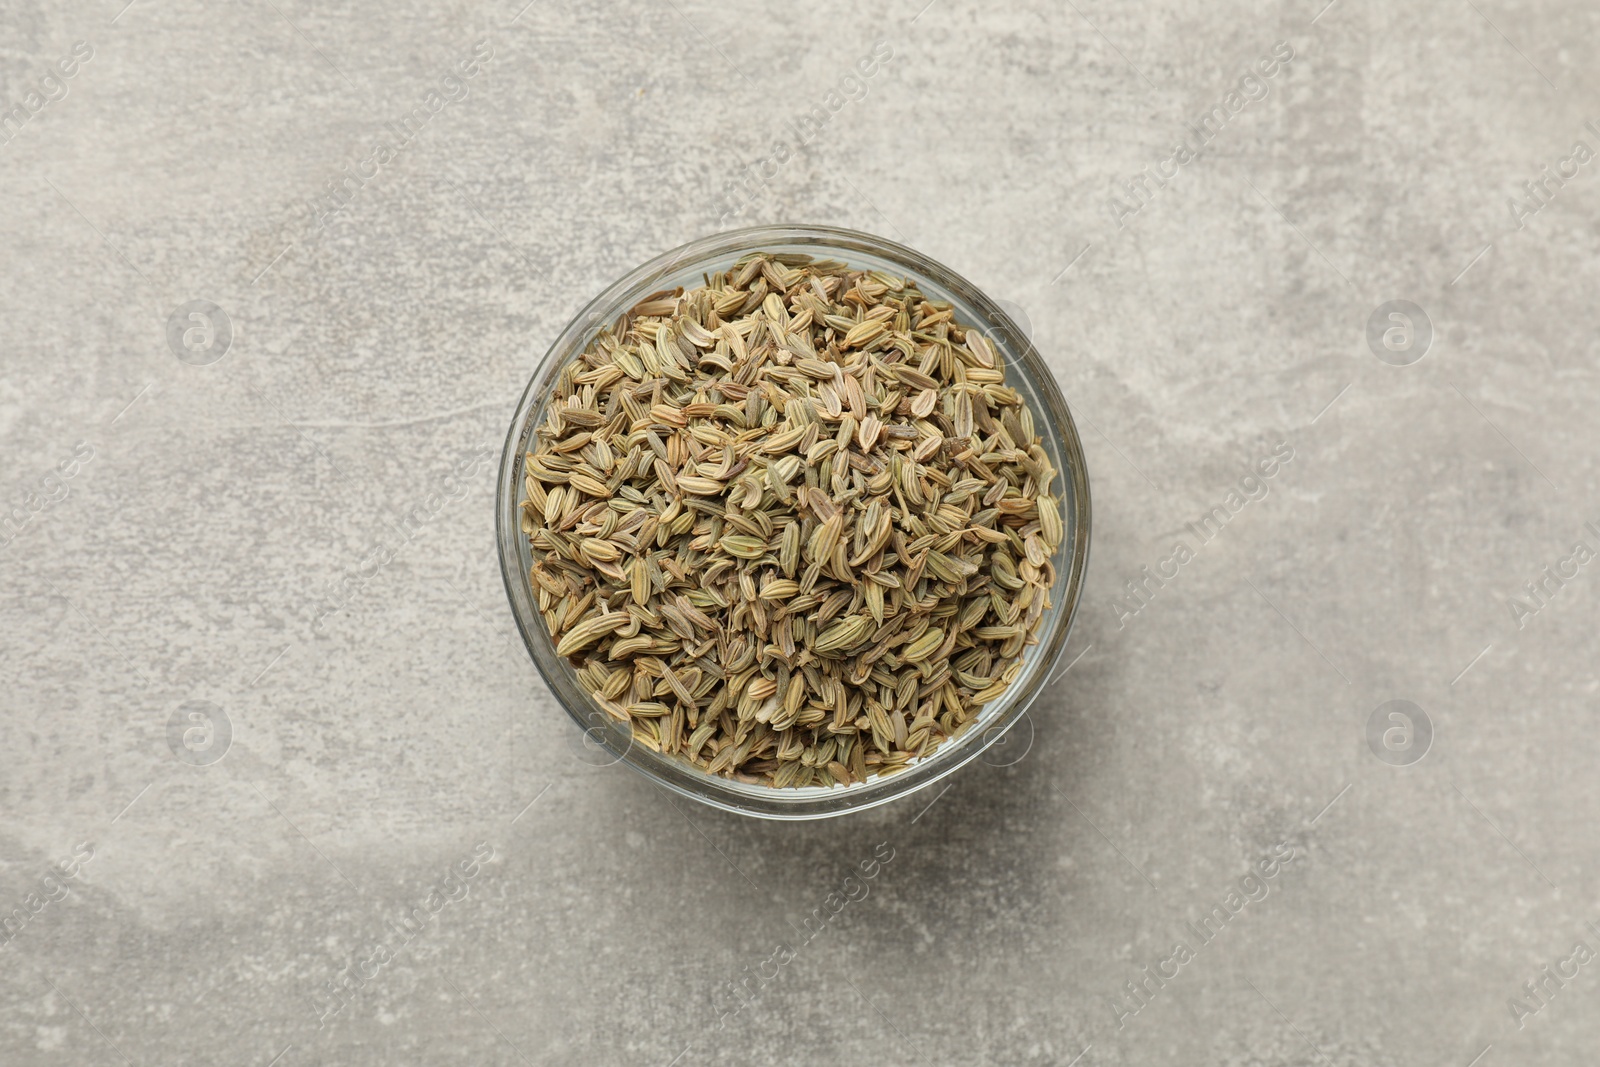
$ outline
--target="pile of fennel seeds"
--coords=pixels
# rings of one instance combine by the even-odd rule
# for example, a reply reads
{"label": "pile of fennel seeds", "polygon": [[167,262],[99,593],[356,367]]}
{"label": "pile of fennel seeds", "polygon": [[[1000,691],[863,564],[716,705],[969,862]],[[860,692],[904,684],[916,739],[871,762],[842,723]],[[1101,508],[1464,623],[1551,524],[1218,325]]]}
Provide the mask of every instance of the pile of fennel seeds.
{"label": "pile of fennel seeds", "polygon": [[526,464],[521,526],[532,547],[531,583],[552,642],[602,708],[631,727],[635,741],[713,773],[777,787],[848,784],[896,771],[964,731],[1016,678],[1049,600],[1064,525],[1035,421],[987,339],[906,280],[803,256],[756,253],[693,289],[657,293],[633,307],[561,371]]}

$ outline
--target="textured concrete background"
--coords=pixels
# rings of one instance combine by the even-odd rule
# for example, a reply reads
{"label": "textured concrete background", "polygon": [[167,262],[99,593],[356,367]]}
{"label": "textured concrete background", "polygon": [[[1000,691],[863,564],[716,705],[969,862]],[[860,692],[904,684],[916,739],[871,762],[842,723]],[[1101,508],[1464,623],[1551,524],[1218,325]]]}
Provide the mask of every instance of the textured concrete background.
{"label": "textured concrete background", "polygon": [[[0,1064],[1082,1064],[1592,1064],[1600,1052],[1597,606],[1597,244],[1600,9],[1591,4],[1469,0],[1395,6],[1371,0],[1058,5],[633,2],[371,4],[0,1],[0,206],[4,584],[0,596]],[[1031,749],[957,774],[946,791],[822,825],[773,825],[676,803],[625,769],[588,766],[513,635],[492,547],[492,463],[516,396],[554,333],[596,290],[645,258],[716,228],[774,221],[824,221],[913,244],[1024,311],[1081,423],[1095,490],[1095,552],[1065,681],[1033,711]],[[1187,166],[1167,163],[1181,137],[1280,41],[1294,53]],[[1416,303],[1410,343],[1368,345],[1368,317],[1396,298]],[[417,106],[430,120],[380,167],[372,153]],[[232,341],[180,313],[191,299],[221,307]],[[336,212],[327,192],[344,168],[370,175]],[[802,149],[790,122],[816,107],[829,121]],[[1205,945],[1190,929],[1219,904],[1230,921]],[[1220,505],[1231,520],[1207,541],[1187,525]],[[1293,452],[1261,485],[1242,479],[1278,448]],[[1137,198],[1125,186],[1147,166],[1170,177]],[[893,57],[848,82],[879,40]]]}

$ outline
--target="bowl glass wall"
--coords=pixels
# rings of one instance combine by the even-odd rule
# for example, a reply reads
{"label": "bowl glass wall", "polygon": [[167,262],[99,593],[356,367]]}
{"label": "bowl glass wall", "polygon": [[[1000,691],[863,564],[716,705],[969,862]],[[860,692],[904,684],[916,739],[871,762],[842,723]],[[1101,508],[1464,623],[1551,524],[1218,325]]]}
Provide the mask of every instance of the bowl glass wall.
{"label": "bowl glass wall", "polygon": [[[531,657],[553,693],[587,735],[585,744],[604,762],[623,762],[680,795],[729,811],[775,819],[817,819],[875,806],[925,788],[981,755],[1015,726],[1042,691],[1067,641],[1087,565],[1090,525],[1088,479],[1078,434],[1054,378],[1028,338],[994,302],[960,276],[911,249],[865,233],[821,227],[783,226],[738,230],[700,239],[643,264],[602,292],[568,324],[548,351],[521,398],[504,448],[498,482],[497,530],[501,567],[515,621]],[[899,772],[847,786],[776,788],[705,773],[685,760],[662,755],[632,741],[628,727],[605,714],[582,687],[568,663],[556,655],[530,586],[531,547],[518,522],[524,495],[523,461],[561,368],[630,307],[659,290],[702,286],[706,274],[729,269],[739,258],[756,251],[807,255],[911,279],[928,297],[952,303],[958,323],[981,326],[1006,366],[1006,384],[1020,391],[1033,412],[1042,445],[1059,473],[1051,489],[1062,503],[1065,535],[1055,555],[1056,581],[1034,645],[1025,648],[1023,671],[1002,696],[984,707],[973,726]]]}

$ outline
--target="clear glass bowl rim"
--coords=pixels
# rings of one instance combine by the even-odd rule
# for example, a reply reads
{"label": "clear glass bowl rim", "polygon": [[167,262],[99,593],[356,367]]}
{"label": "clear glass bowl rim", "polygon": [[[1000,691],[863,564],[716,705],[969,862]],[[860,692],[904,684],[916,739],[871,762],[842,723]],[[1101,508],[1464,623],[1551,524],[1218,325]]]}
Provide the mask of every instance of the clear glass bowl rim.
{"label": "clear glass bowl rim", "polygon": [[[930,786],[979,757],[1021,720],[1043,688],[1069,637],[1081,596],[1090,545],[1090,503],[1088,477],[1079,435],[1054,376],[1025,333],[994,301],[960,275],[909,247],[864,232],[814,225],[778,225],[719,232],[672,249],[634,268],[591,300],[556,337],[529,381],[513,417],[502,454],[497,486],[496,529],[501,569],[512,613],[530,656],[552,693],[593,745],[679,795],[727,811],[768,819],[799,820],[831,817],[882,805]],[[1041,429],[1049,449],[1052,427],[1062,462],[1056,489],[1064,504],[1066,537],[1056,554],[1057,580],[1032,663],[1001,698],[986,707],[978,724],[896,774],[847,786],[783,789],[752,785],[705,773],[683,760],[662,755],[628,740],[626,728],[599,711],[564,660],[556,656],[528,582],[528,544],[520,529],[523,454],[558,370],[617,317],[648,294],[683,283],[679,275],[719,270],[754,251],[795,252],[852,263],[850,254],[882,261],[882,266],[934,290],[942,290],[977,312],[1007,368],[1019,370],[1047,410],[1034,412],[1050,425]]]}

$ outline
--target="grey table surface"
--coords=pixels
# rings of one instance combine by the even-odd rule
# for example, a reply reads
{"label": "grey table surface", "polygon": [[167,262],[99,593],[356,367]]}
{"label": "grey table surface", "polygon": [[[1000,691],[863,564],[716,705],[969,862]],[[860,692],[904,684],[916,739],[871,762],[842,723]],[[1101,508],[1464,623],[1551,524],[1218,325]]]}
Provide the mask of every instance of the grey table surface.
{"label": "grey table surface", "polygon": [[[0,1063],[11,1064],[1311,1064],[1588,1064],[1600,1051],[1600,828],[1596,827],[1597,337],[1600,7],[1571,1],[974,4],[968,0],[719,5],[693,0],[372,4],[0,1],[0,433],[5,463],[0,636]],[[674,802],[626,768],[590,766],[514,637],[491,541],[494,463],[515,399],[555,332],[600,288],[649,256],[716,229],[778,220],[852,226],[914,245],[1021,310],[1081,423],[1096,502],[1093,559],[1064,677],[1031,712],[1031,742],[890,807],[823,823],[773,825]]]}

